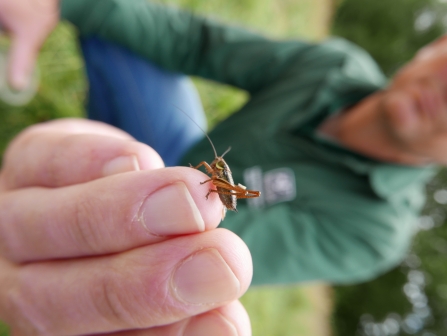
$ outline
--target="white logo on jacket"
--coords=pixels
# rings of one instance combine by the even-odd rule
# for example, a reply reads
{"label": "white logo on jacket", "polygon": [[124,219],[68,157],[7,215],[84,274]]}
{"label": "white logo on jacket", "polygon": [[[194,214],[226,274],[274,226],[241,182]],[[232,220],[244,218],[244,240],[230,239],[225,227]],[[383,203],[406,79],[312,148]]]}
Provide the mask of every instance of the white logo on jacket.
{"label": "white logo on jacket", "polygon": [[296,188],[295,175],[293,170],[287,167],[279,168],[265,172],[258,165],[244,170],[244,182],[248,189],[261,191],[262,196],[258,198],[248,199],[249,206],[258,208],[292,200],[296,198]]}

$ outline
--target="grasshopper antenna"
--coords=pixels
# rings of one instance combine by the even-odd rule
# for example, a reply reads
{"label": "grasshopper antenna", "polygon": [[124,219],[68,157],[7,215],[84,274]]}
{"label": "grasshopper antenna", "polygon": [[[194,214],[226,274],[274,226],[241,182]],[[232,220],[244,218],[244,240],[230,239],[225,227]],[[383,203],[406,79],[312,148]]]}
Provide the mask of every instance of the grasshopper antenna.
{"label": "grasshopper antenna", "polygon": [[221,156],[222,159],[224,155],[228,153],[231,149],[231,145]]}
{"label": "grasshopper antenna", "polygon": [[[219,157],[218,156],[215,148],[213,144],[213,143],[208,135],[198,124],[195,120],[179,107],[173,104],[173,106],[177,108],[179,110],[186,116],[202,131],[209,141],[211,145],[215,155],[215,158]],[[231,148],[230,146],[230,148],[225,151],[225,152],[221,157],[227,153]]]}

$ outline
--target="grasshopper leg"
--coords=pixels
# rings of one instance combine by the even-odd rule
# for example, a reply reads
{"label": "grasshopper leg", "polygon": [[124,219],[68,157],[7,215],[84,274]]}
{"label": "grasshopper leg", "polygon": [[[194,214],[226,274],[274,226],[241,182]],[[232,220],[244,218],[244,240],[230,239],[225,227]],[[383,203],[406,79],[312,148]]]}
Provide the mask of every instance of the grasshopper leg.
{"label": "grasshopper leg", "polygon": [[214,178],[211,178],[205,181],[199,183],[201,184],[201,185],[214,180],[212,179]]}

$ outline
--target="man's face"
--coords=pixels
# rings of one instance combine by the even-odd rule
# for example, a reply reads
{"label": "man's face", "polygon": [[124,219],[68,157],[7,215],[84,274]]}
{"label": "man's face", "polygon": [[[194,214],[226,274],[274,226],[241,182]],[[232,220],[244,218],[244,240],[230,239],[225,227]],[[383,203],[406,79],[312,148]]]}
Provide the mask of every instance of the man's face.
{"label": "man's face", "polygon": [[432,162],[443,164],[447,164],[447,38],[443,37],[420,51],[415,58],[398,72],[384,96],[383,103],[384,121],[390,135],[405,152],[418,158],[420,164]]}

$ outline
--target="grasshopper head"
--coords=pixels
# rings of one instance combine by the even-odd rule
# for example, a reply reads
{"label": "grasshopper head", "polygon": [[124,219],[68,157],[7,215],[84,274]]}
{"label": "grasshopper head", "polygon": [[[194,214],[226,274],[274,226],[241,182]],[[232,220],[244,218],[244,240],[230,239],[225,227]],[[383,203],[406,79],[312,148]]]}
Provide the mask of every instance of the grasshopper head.
{"label": "grasshopper head", "polygon": [[211,162],[211,167],[215,170],[221,172],[228,168],[228,166],[225,161],[222,157],[216,157],[212,163]]}
{"label": "grasshopper head", "polygon": [[215,170],[219,172],[229,171],[228,170],[230,169],[223,158],[224,155],[228,153],[231,149],[231,147],[230,147],[220,156],[216,156],[214,160],[211,164],[211,167]]}

